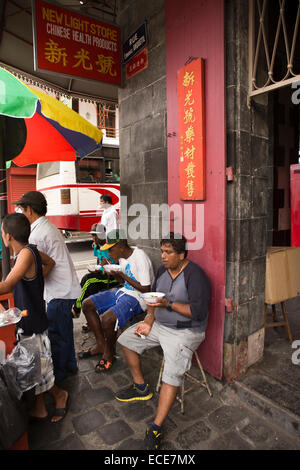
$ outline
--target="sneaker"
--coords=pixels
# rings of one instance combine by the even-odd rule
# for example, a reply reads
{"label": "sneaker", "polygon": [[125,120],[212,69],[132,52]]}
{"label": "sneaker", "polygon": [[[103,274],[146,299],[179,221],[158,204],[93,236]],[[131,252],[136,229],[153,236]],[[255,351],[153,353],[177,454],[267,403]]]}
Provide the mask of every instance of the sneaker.
{"label": "sneaker", "polygon": [[162,433],[159,431],[153,430],[151,427],[146,429],[146,432],[144,442],[144,449],[147,450],[158,450],[160,447],[161,443]]}
{"label": "sneaker", "polygon": [[119,393],[115,395],[115,397],[118,401],[127,402],[139,400],[148,400],[152,398],[153,394],[149,389],[148,383],[144,391],[139,390],[134,384],[128,388],[125,389],[120,391]]}

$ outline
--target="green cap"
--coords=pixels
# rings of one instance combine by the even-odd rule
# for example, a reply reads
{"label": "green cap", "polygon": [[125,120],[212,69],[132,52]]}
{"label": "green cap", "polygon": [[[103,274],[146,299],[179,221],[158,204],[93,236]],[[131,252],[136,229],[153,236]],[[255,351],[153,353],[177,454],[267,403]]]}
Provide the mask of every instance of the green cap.
{"label": "green cap", "polygon": [[123,241],[126,240],[125,232],[122,230],[118,229],[114,229],[107,234],[106,240],[106,244],[102,246],[101,246],[100,250],[106,250],[110,248],[118,243]]}

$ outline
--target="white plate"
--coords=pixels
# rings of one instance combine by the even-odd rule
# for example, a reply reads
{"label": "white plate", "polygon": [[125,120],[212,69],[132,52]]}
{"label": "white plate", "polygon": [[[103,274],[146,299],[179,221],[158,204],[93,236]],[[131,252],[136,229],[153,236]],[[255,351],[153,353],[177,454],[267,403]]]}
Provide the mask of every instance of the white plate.
{"label": "white plate", "polygon": [[107,264],[103,266],[105,271],[108,273],[110,273],[112,271],[118,272],[122,271],[122,267],[120,265],[114,264]]}
{"label": "white plate", "polygon": [[165,293],[157,292],[148,292],[141,295],[146,302],[151,303],[156,303],[159,298],[163,298],[165,295]]}

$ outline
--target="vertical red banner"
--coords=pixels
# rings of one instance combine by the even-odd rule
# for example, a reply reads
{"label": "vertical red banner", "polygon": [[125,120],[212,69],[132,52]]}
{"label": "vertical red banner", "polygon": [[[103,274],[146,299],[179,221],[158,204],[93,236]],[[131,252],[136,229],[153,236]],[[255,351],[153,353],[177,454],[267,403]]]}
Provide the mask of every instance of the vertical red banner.
{"label": "vertical red banner", "polygon": [[183,67],[178,71],[177,80],[178,114],[178,123],[179,137],[178,141],[179,149],[180,200],[205,200],[205,126],[204,103],[204,60],[200,58],[193,61],[189,64]]}

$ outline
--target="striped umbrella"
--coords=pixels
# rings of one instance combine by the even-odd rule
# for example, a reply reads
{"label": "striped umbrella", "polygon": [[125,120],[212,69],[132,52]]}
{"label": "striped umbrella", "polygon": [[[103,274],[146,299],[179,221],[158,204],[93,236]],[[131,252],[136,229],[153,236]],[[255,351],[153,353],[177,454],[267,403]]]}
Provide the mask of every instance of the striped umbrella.
{"label": "striped umbrella", "polygon": [[[12,155],[14,162],[19,166],[51,161],[74,161],[77,155],[82,158],[97,149],[101,148],[103,135],[101,131],[63,103],[43,92],[27,85],[6,70],[0,67],[0,115],[8,116],[10,133],[12,135],[11,129],[16,125],[16,129],[20,129],[20,120],[24,121],[24,132],[18,133],[23,135],[17,154]],[[9,153],[5,159],[11,160]],[[17,122],[9,118],[17,118]]]}

